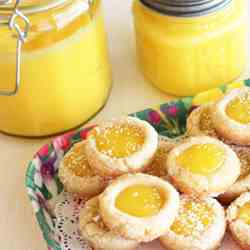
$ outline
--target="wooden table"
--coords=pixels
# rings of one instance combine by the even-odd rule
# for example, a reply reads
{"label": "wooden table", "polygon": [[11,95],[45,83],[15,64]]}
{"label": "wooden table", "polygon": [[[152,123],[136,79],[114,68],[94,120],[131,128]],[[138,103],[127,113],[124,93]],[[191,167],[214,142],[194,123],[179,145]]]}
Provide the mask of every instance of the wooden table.
{"label": "wooden table", "polygon": [[[0,157],[1,161],[0,188],[0,248],[4,250],[46,250],[46,246],[34,217],[31,206],[26,194],[24,183],[26,168],[29,161],[40,146],[50,140],[49,138],[40,140],[33,140],[11,137],[0,134]],[[114,84],[110,99],[103,111],[96,116],[91,122],[92,123],[113,117],[118,116],[140,110],[151,105],[166,102],[170,97],[165,95],[146,82],[145,82],[136,65],[135,48],[131,10],[131,1],[104,0],[104,7],[107,29],[109,34],[110,50],[113,67]],[[250,77],[250,63],[248,67],[242,78]]]}

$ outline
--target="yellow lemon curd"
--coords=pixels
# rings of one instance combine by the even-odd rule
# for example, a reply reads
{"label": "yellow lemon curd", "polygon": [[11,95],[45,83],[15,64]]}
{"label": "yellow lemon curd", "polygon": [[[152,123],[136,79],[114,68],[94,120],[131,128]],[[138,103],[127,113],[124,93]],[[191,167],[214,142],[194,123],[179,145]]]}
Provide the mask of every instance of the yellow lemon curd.
{"label": "yellow lemon curd", "polygon": [[63,164],[75,175],[79,177],[89,176],[93,176],[94,174],[90,166],[89,166],[85,152],[85,146],[81,144],[77,145],[75,145],[71,151],[66,154],[63,160]]}
{"label": "yellow lemon curd", "polygon": [[[23,45],[21,61],[21,79],[20,88],[16,96],[6,97],[0,96],[0,130],[13,134],[29,136],[42,136],[55,133],[78,126],[98,111],[104,104],[110,89],[111,81],[111,74],[107,51],[105,31],[100,6],[100,0],[94,0],[92,6],[89,11],[84,11],[87,2],[78,0],[72,1],[68,0],[59,7],[28,15],[31,25],[27,40]],[[1,38],[0,43],[0,73],[1,77],[0,84],[0,90],[10,90],[14,88],[15,80],[15,56],[16,38],[15,40],[6,25],[0,31]],[[36,1],[26,1],[27,6]]]}
{"label": "yellow lemon curd", "polygon": [[214,213],[211,207],[203,201],[193,200],[188,200],[186,199],[181,201],[181,205],[179,210],[179,214],[172,226],[171,225],[171,230],[175,233],[179,235],[196,237],[198,236],[206,230],[213,222],[214,217]]}
{"label": "yellow lemon curd", "polygon": [[183,151],[177,158],[177,164],[181,166],[195,174],[208,175],[213,173],[220,168],[224,161],[224,154],[225,156],[224,150],[223,150],[218,146],[214,144],[196,144],[198,145],[193,145]]}
{"label": "yellow lemon curd", "polygon": [[226,108],[226,114],[232,119],[242,124],[249,124],[250,122],[250,96],[248,95],[245,96],[236,98],[229,103]]}
{"label": "yellow lemon curd", "polygon": [[238,216],[239,219],[243,220],[246,224],[250,225],[250,202],[247,203],[239,209]]}
{"label": "yellow lemon curd", "polygon": [[180,96],[193,95],[199,92],[228,83],[240,75],[246,64],[246,40],[247,28],[245,0],[232,1],[231,5],[213,13],[196,17],[178,17],[165,15],[150,8],[143,5],[140,0],[135,0],[133,7],[139,65],[145,77],[160,89],[168,93]]}
{"label": "yellow lemon curd", "polygon": [[135,185],[127,188],[122,191],[117,197],[115,202],[115,206],[120,210],[123,212],[136,217],[149,217],[154,215],[158,213],[162,207],[165,200],[160,191],[158,188],[152,186],[142,185]]}
{"label": "yellow lemon curd", "polygon": [[140,150],[145,140],[145,136],[141,128],[133,125],[127,124],[116,124],[112,126],[104,129],[100,129],[100,131],[95,134],[96,144],[99,151],[108,155],[112,157],[121,158],[129,156],[134,153]]}

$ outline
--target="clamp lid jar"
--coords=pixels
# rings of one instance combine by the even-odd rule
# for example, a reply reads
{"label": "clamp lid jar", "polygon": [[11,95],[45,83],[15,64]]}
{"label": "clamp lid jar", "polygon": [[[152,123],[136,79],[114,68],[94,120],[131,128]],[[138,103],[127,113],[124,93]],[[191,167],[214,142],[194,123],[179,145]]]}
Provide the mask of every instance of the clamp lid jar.
{"label": "clamp lid jar", "polygon": [[78,126],[92,116],[104,105],[111,86],[111,73],[107,50],[106,37],[101,9],[101,0],[27,0],[21,1],[17,0],[11,1],[0,0],[0,33],[1,37],[0,46],[0,75],[5,76],[0,79],[0,130],[7,133],[26,136],[44,136],[64,131]]}

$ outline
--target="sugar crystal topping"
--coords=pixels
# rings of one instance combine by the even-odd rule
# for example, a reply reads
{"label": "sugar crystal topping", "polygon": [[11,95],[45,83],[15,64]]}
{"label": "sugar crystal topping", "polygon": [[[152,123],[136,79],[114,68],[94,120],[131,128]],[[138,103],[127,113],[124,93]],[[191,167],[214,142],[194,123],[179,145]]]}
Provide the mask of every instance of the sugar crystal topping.
{"label": "sugar crystal topping", "polygon": [[103,128],[97,128],[95,136],[97,148],[103,153],[108,155],[112,157],[121,158],[129,156],[134,153],[140,150],[145,140],[145,134],[143,130],[139,127],[135,125],[127,123],[128,124],[115,124],[109,127]]}
{"label": "sugar crystal topping", "polygon": [[201,114],[200,121],[200,125],[199,125],[202,132],[203,132],[208,135],[212,136],[216,136],[216,134],[213,124],[212,120],[212,116],[211,111],[209,107],[205,108]]}
{"label": "sugar crystal topping", "polygon": [[85,152],[85,145],[80,143],[73,146],[73,147],[65,156],[63,160],[63,164],[77,176],[81,177],[88,176],[93,176],[94,174],[88,163],[87,158]]}
{"label": "sugar crystal topping", "polygon": [[181,199],[181,202],[179,210],[179,214],[175,221],[171,227],[171,230],[177,234],[177,235],[190,236],[195,238],[199,237],[202,233],[206,231],[211,224],[213,223],[214,217],[214,213],[212,207],[204,201],[202,201],[194,199],[193,200],[184,198],[186,199]]}
{"label": "sugar crystal topping", "polygon": [[241,164],[241,173],[239,179],[243,179],[244,178],[250,174],[250,147],[246,147],[240,146],[232,145],[232,149],[235,151],[237,155],[240,160]]}

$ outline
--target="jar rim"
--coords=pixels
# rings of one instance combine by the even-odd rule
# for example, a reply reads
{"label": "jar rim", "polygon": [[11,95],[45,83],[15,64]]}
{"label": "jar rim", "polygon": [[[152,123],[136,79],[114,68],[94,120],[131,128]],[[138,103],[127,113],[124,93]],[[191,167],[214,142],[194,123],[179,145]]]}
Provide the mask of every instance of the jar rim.
{"label": "jar rim", "polygon": [[[64,4],[70,0],[39,0],[35,1],[29,0],[27,1],[23,1],[19,8],[24,14],[32,14],[40,12],[43,12],[60,6]],[[13,0],[12,3],[4,4],[0,4],[0,14],[1,12],[5,14],[12,13],[14,7],[15,1],[16,0]],[[90,9],[89,8],[89,3],[93,1],[90,1],[86,0],[86,10]]]}
{"label": "jar rim", "polygon": [[143,4],[149,8],[164,14],[172,16],[183,17],[189,17],[200,16],[212,13],[222,9],[227,6],[233,1],[231,0],[140,0],[142,4]]}

